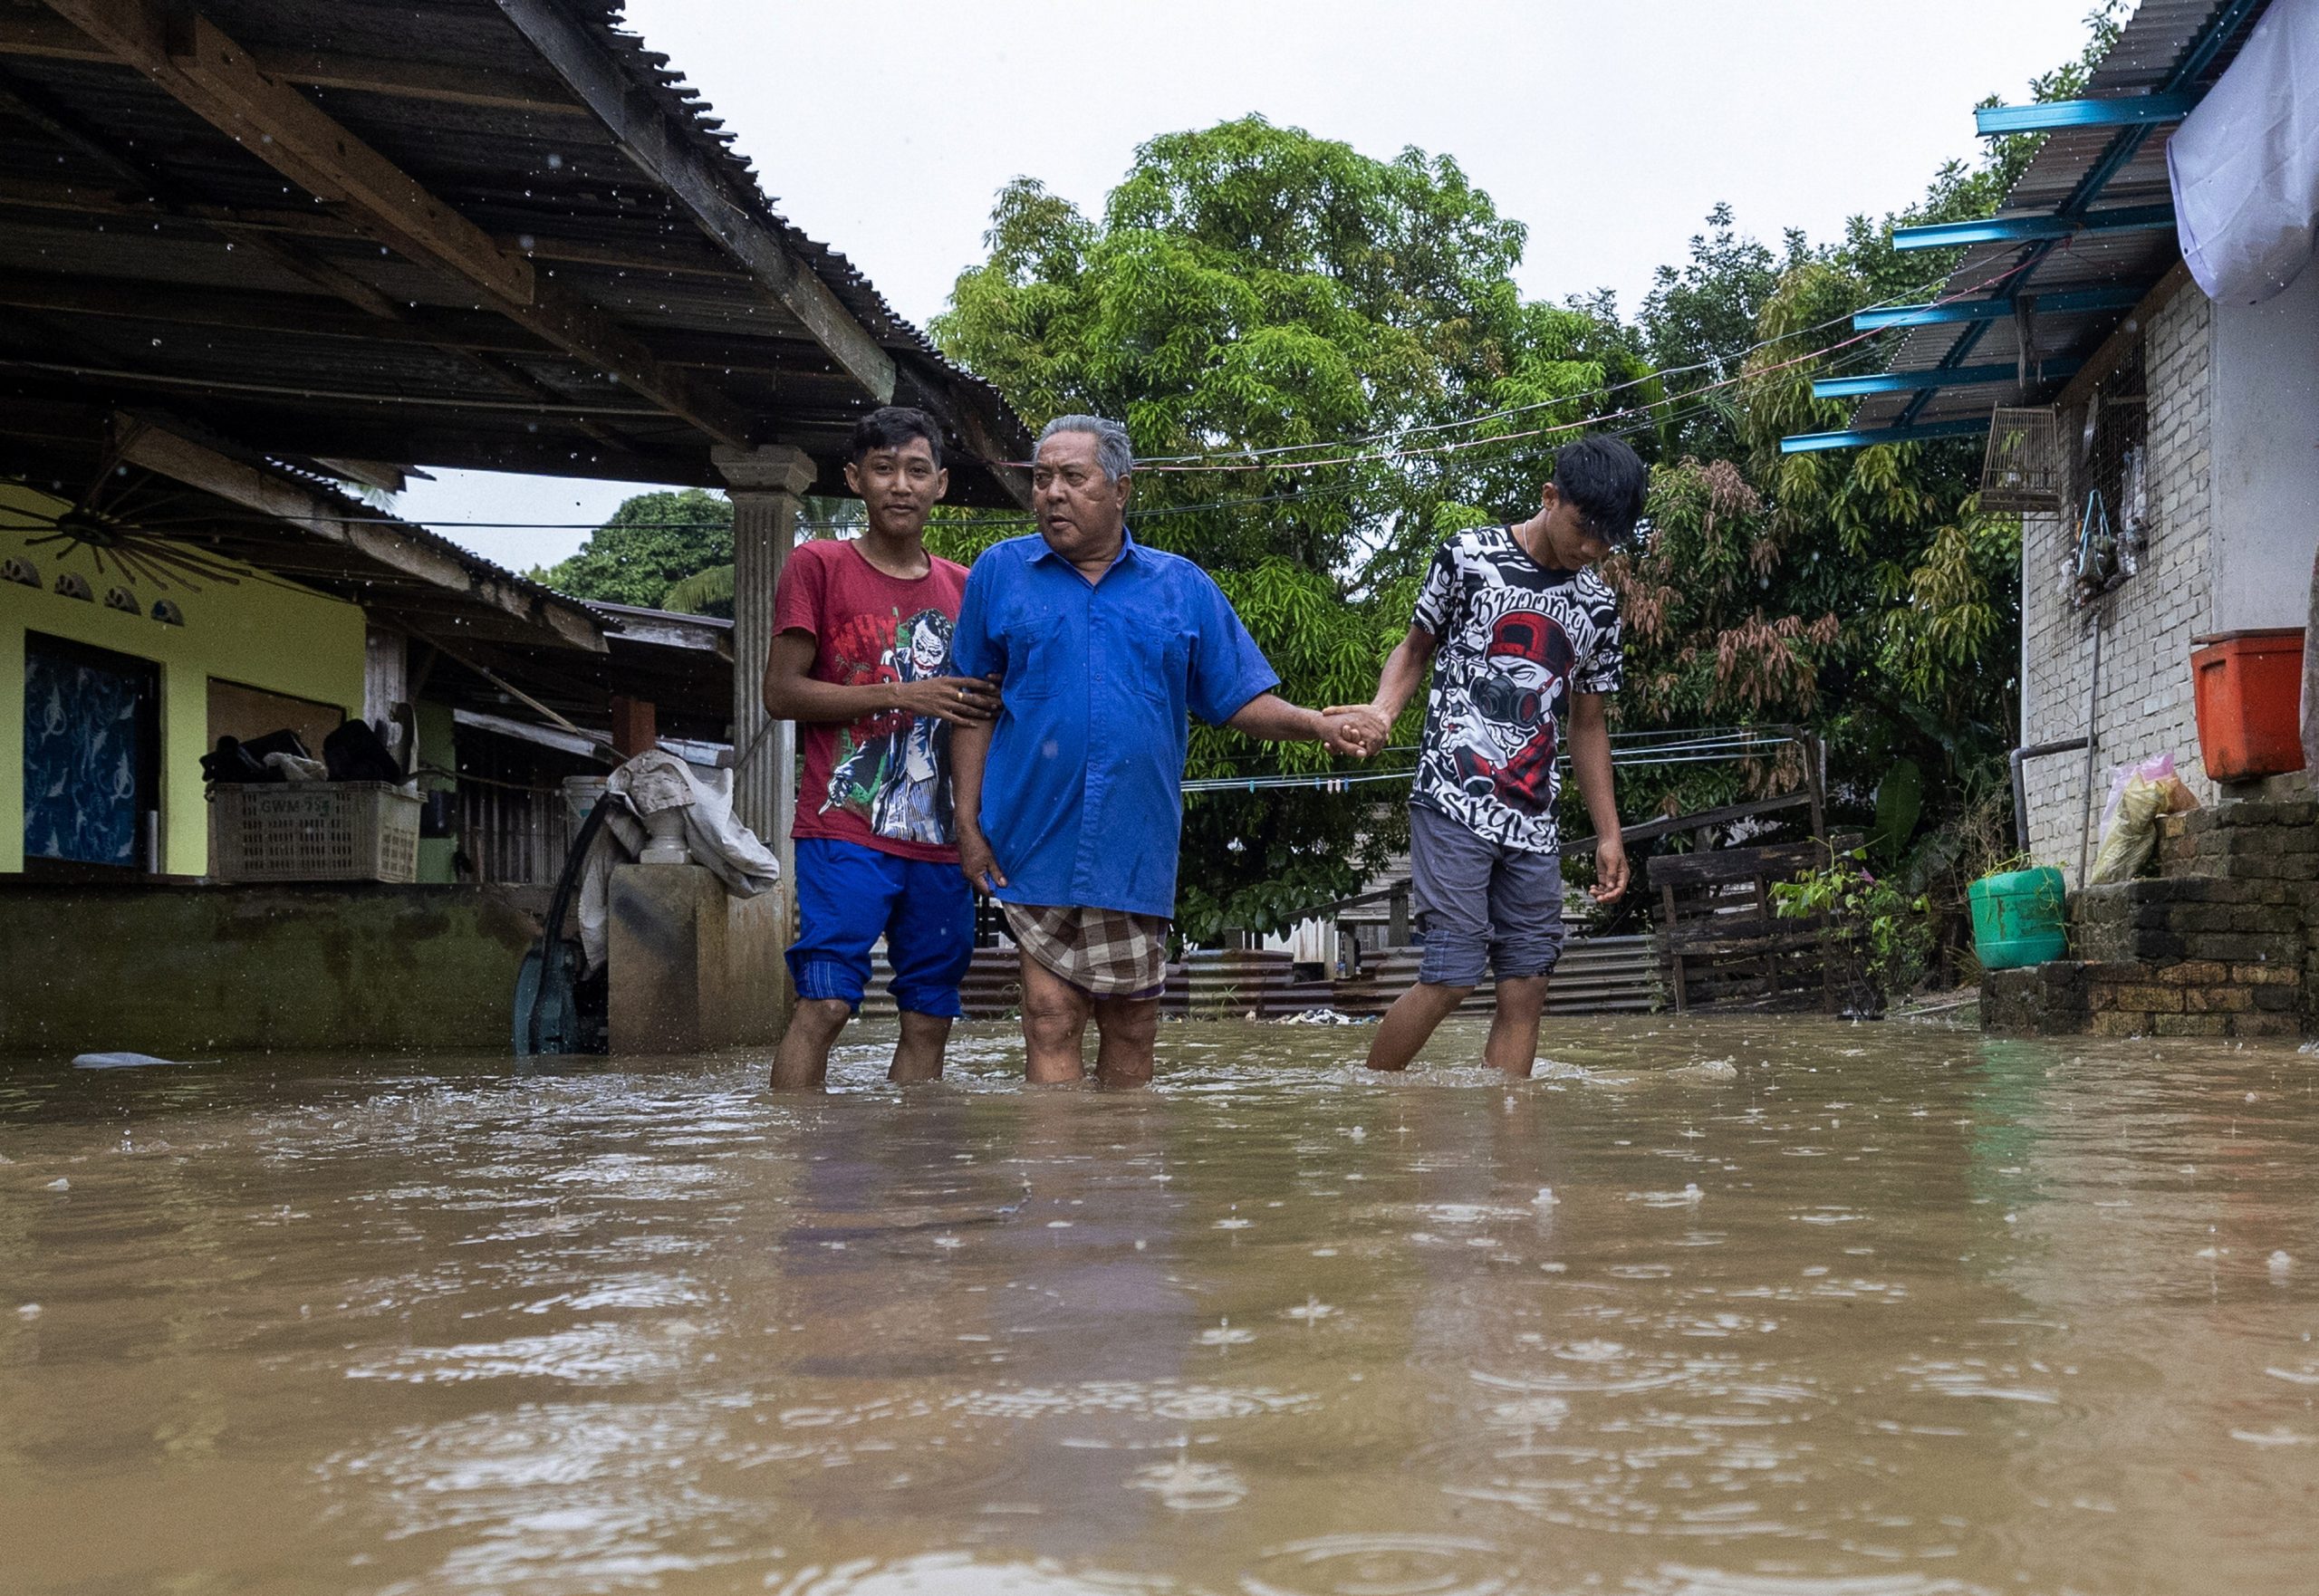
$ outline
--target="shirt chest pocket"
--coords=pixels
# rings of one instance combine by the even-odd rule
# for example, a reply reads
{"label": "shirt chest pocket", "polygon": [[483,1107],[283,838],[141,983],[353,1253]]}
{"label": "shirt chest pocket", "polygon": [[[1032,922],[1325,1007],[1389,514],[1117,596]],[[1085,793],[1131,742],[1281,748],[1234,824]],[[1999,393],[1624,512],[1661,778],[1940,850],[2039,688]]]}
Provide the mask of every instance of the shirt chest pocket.
{"label": "shirt chest pocket", "polygon": [[1002,683],[1002,697],[1007,704],[1040,702],[1054,697],[1066,684],[1084,674],[1067,657],[1069,647],[1066,623],[1061,616],[1027,611],[1011,616],[1000,634],[1008,661]]}
{"label": "shirt chest pocket", "polygon": [[1188,676],[1193,639],[1183,631],[1162,626],[1123,629],[1118,637],[1115,662],[1121,687],[1128,692],[1162,705],[1180,702],[1188,697]]}

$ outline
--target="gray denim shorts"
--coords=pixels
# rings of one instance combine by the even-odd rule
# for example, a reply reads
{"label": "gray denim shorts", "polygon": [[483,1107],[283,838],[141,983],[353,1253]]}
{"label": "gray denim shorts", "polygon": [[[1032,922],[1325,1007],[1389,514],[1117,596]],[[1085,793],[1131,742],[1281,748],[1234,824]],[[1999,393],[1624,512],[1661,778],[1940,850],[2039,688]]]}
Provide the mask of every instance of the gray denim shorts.
{"label": "gray denim shorts", "polygon": [[1495,843],[1429,807],[1411,805],[1412,908],[1426,939],[1418,978],[1422,983],[1451,986],[1477,985],[1487,966],[1503,980],[1544,975],[1554,968],[1564,942],[1563,881],[1558,855],[1524,851]]}

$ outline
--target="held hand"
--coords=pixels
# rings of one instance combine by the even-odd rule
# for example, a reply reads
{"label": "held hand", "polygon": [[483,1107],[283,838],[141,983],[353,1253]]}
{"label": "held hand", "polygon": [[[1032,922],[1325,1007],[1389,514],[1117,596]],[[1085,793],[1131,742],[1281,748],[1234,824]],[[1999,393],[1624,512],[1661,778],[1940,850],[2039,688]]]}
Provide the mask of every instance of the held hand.
{"label": "held hand", "polygon": [[1390,727],[1385,717],[1371,706],[1333,706],[1322,712],[1326,729],[1323,739],[1333,751],[1366,759],[1383,750],[1390,740]]}
{"label": "held hand", "polygon": [[977,831],[962,831],[958,839],[961,870],[973,889],[986,896],[995,896],[996,889],[1008,885],[1007,880],[998,867],[993,851],[986,838]]}
{"label": "held hand", "polygon": [[1598,903],[1609,904],[1622,897],[1629,881],[1629,864],[1622,840],[1615,835],[1606,835],[1598,842],[1596,850],[1596,884],[1588,889],[1591,897]]}
{"label": "held hand", "polygon": [[937,718],[954,725],[981,724],[995,718],[1001,702],[993,683],[981,678],[941,677],[892,684],[896,707],[918,716]]}

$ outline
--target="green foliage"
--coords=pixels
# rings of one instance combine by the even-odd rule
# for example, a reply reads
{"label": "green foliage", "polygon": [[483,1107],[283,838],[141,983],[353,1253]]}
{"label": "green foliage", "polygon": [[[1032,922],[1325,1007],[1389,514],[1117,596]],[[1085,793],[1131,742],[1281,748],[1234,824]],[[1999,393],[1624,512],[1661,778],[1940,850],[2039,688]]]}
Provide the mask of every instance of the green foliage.
{"label": "green foliage", "polygon": [[660,598],[657,607],[662,610],[729,619],[734,617],[736,599],[736,568],[729,563],[707,568],[673,583]]}
{"label": "green foliage", "polygon": [[1908,895],[1890,880],[1878,878],[1864,868],[1864,851],[1856,850],[1822,869],[1772,886],[1775,915],[1791,918],[1823,918],[1828,928],[1825,956],[1841,962],[1854,985],[1864,985],[1879,1001],[1907,995],[1925,977],[1933,950],[1933,933],[1926,897]]}
{"label": "green foliage", "polygon": [[1664,458],[1730,457],[1739,452],[1737,399],[1729,388],[1712,388],[1736,375],[1742,353],[1755,341],[1756,323],[1785,274],[1809,261],[1813,254],[1801,230],[1787,230],[1779,253],[1737,230],[1730,206],[1718,202],[1706,217],[1708,231],[1691,237],[1686,264],[1660,266],[1641,313],[1639,330],[1651,367],[1663,372],[1669,396],[1699,396],[1692,404],[1671,405],[1658,435]]}
{"label": "green foliage", "polygon": [[[1489,409],[1516,409],[1485,430],[1503,437],[1598,409],[1607,385],[1641,370],[1628,338],[1583,311],[1522,302],[1510,278],[1525,237],[1448,159],[1410,149],[1390,162],[1253,117],[1148,142],[1099,218],[1090,218],[1025,178],[999,195],[983,264],[963,274],[934,332],[948,354],[993,380],[1034,426],[1056,412],[1088,411],[1123,418],[1142,457],[1201,454],[1221,447],[1304,449],[1381,436],[1436,441],[1412,430]],[[1284,678],[1283,694],[1307,706],[1367,699],[1383,657],[1405,629],[1415,581],[1444,528],[1475,517],[1449,507],[1469,502],[1525,514],[1544,474],[1545,445],[1349,463],[1322,471],[1140,472],[1131,519],[1139,538],[1191,557],[1217,579]],[[1179,921],[1195,941],[1232,925],[1270,929],[1352,889],[1394,841],[1392,807],[1356,805],[1333,793],[1285,792],[1196,798],[1187,811]],[[1265,746],[1202,727],[1191,749],[1193,775],[1326,770],[1330,758],[1314,745]],[[987,545],[970,518],[944,517],[932,537],[954,559]]]}
{"label": "green foliage", "polygon": [[580,551],[553,567],[532,572],[533,578],[573,597],[604,602],[656,608],[673,585],[717,565],[730,566],[733,561],[732,505],[724,496],[698,489],[649,493],[630,497],[585,542]]}
{"label": "green foliage", "polygon": [[[1265,449],[1334,462],[1321,469],[1139,473],[1132,521],[1140,538],[1188,555],[1217,576],[1284,676],[1284,694],[1307,705],[1364,697],[1406,619],[1425,560],[1449,530],[1526,514],[1571,423],[1674,397],[1633,439],[1654,470],[1645,547],[1606,566],[1627,615],[1627,683],[1612,711],[1618,730],[1792,723],[1825,739],[1833,809],[1855,824],[1885,809],[1881,837],[1939,896],[2004,832],[2002,763],[2015,721],[2020,525],[1976,504],[1979,445],[1960,441],[1781,457],[1781,436],[1842,426],[1850,407],[1812,399],[1814,378],[1879,367],[1893,334],[1823,353],[1859,307],[1923,297],[1953,261],[1894,250],[1894,226],[1989,215],[2044,136],[1991,139],[1978,160],[1943,167],[1916,206],[1882,218],[1855,217],[1833,245],[1789,233],[1766,246],[1717,206],[1682,262],[1661,269],[1634,325],[1621,325],[1608,294],[1525,303],[1511,282],[1525,238],[1449,159],[1409,149],[1389,162],[1254,117],[1150,140],[1098,216],[1086,215],[1026,178],[999,194],[982,264],[962,274],[934,332],[948,354],[993,380],[1029,421],[1080,409],[1122,418],[1145,458]],[[1188,804],[1179,918],[1195,942],[1225,927],[1275,928],[1351,888],[1398,837],[1399,805],[1285,791],[1196,798]],[[1803,753],[1794,745],[1749,762],[1621,768],[1621,813],[1686,813],[1796,784]],[[1193,739],[1195,776],[1327,768],[1315,748],[1267,749],[1205,727]],[[2124,0],[2102,0],[2083,55],[2031,84],[2040,100],[2075,95],[2115,34]],[[962,562],[1023,524],[942,511],[929,544]],[[1907,825],[1888,774],[1906,764],[1922,777]],[[1393,739],[1415,741],[1423,695]],[[1564,824],[1586,831],[1571,783]]]}
{"label": "green foliage", "polygon": [[1922,769],[1913,759],[1901,758],[1885,772],[1875,791],[1875,823],[1871,841],[1880,859],[1888,863],[1897,858],[1915,834],[1922,812],[1924,791]]}

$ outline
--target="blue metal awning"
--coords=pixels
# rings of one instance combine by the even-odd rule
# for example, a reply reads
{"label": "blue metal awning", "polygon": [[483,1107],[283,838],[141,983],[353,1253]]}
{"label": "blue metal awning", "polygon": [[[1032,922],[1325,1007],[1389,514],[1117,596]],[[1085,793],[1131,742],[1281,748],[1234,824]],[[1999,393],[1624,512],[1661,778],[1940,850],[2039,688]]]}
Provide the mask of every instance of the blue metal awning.
{"label": "blue metal awning", "polygon": [[1892,236],[1895,248],[1905,251],[1948,247],[1987,242],[2018,242],[2061,239],[2085,233],[2173,228],[2175,217],[2171,204],[2124,207],[2072,216],[2066,215],[2004,216],[1895,229]]}
{"label": "blue metal awning", "polygon": [[1895,230],[1900,249],[1961,248],[1961,256],[1929,303],[1862,310],[1853,319],[1857,331],[1902,330],[1883,374],[1815,382],[1815,398],[1859,399],[1848,427],[1784,439],[1786,454],[1985,432],[1993,403],[2045,403],[2179,258],[2164,152],[2172,125],[2194,107],[2223,70],[2269,0],[2143,0],[2090,76],[2083,99],[1977,111],[1982,133],[2043,131],[2045,141],[1993,218]]}
{"label": "blue metal awning", "polygon": [[1900,426],[1852,429],[1813,434],[1794,435],[1782,438],[1781,453],[1791,454],[1891,443],[1903,443],[1971,435],[1986,431],[1989,421],[1986,417]]}
{"label": "blue metal awning", "polygon": [[[1940,388],[1978,386],[2018,381],[2020,372],[2017,364],[2006,363],[1903,371],[1818,380],[1813,383],[1814,399],[1859,398],[1875,394],[1909,392]],[[2080,368],[2083,362],[2074,356],[2045,363],[2039,377],[2062,380]]]}
{"label": "blue metal awning", "polygon": [[1976,111],[1977,131],[1983,137],[2074,127],[2116,127],[2182,120],[2199,101],[2195,93],[2159,93],[2132,97],[2066,101],[2010,107],[1982,108]]}

